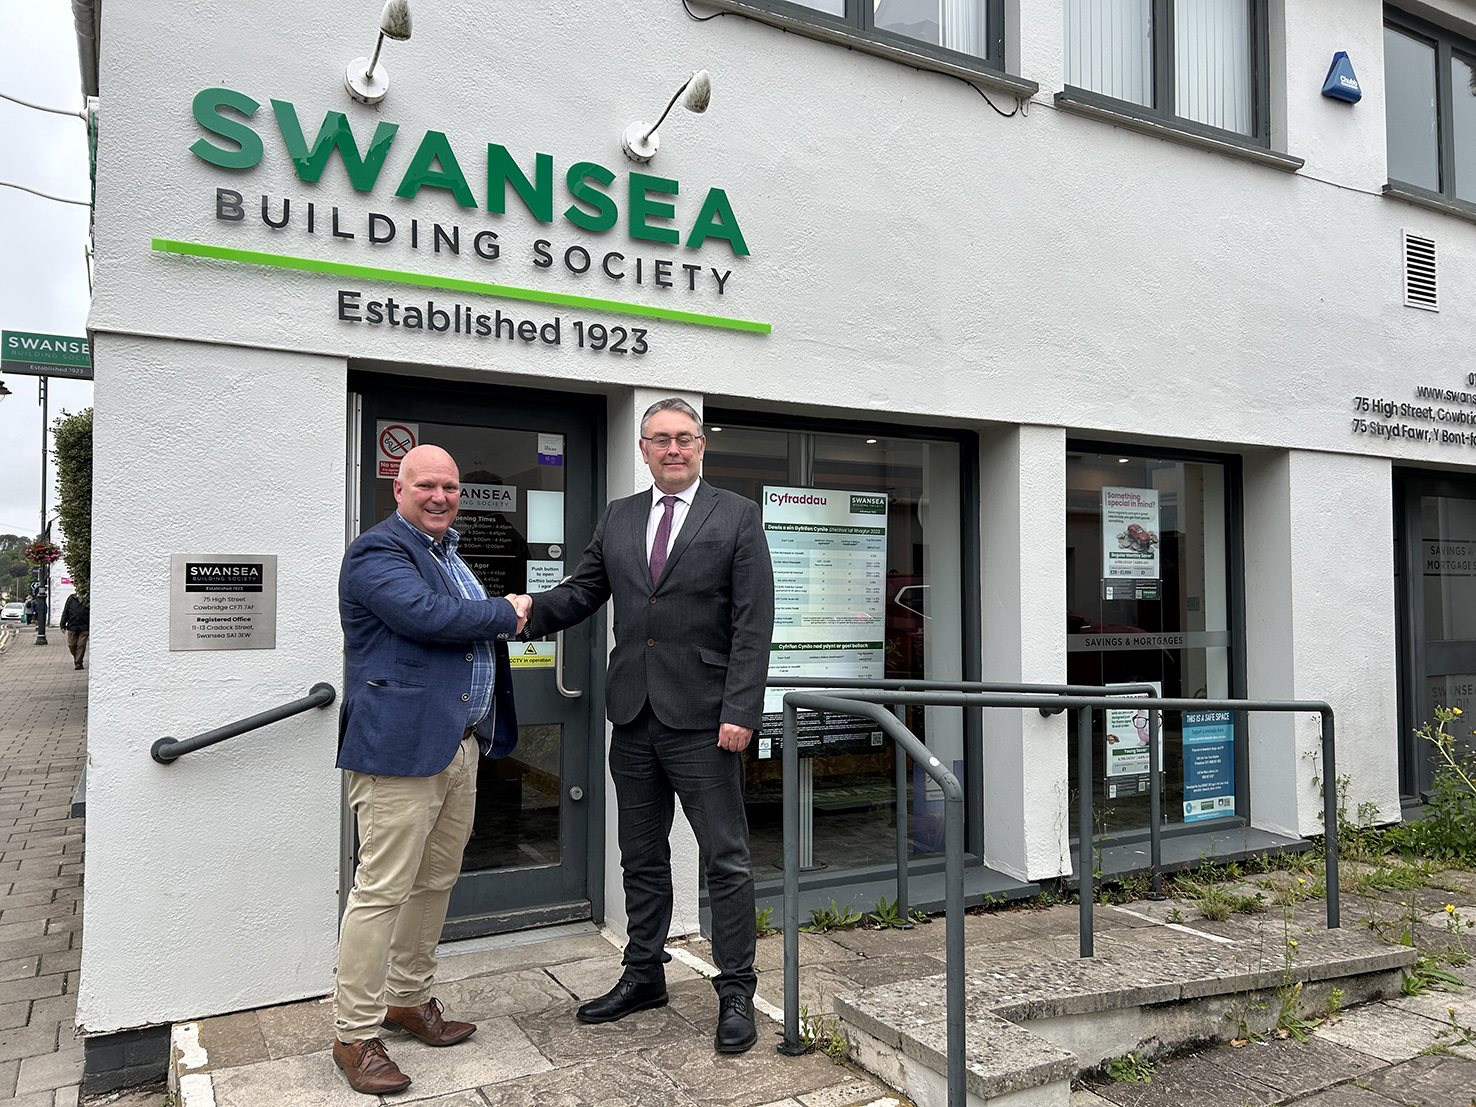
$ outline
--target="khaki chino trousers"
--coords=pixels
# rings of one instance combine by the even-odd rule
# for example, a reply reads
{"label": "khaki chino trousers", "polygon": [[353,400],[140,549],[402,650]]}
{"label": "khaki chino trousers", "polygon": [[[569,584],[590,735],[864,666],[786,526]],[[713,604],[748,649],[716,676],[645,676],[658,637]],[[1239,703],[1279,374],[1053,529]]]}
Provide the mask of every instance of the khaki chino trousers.
{"label": "khaki chino trousers", "polygon": [[357,820],[360,848],[354,883],[341,924],[336,987],[336,1029],[339,1040],[349,1042],[378,1037],[387,1004],[412,1008],[429,1000],[437,963],[435,953],[474,818],[479,748],[474,737],[467,736],[448,768],[432,777],[380,776],[349,771],[349,802]]}

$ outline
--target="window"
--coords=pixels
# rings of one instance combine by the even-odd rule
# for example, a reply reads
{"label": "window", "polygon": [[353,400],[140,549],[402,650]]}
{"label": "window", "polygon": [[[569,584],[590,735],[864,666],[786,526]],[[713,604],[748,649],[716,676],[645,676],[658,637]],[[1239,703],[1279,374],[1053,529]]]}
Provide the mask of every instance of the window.
{"label": "window", "polygon": [[1259,145],[1269,145],[1265,0],[1065,0],[1065,80],[1068,96],[1112,102],[1110,106],[1131,115],[1197,131],[1222,132]]}
{"label": "window", "polygon": [[[978,606],[966,593],[964,503],[978,501],[966,488],[964,441],[834,427],[756,424],[752,412],[737,416],[710,411],[703,479],[760,503],[775,570],[776,620],[770,676],[963,679],[974,667],[965,657],[967,610]],[[805,714],[800,722],[801,792],[811,835],[802,837],[801,864],[832,871],[895,865],[897,808],[892,741],[880,729],[853,719]],[[755,872],[776,879],[782,864],[782,691],[769,692],[763,728],[745,755],[747,812]],[[961,708],[909,707],[906,725],[965,781],[969,726]],[[942,794],[909,765],[909,788],[902,804],[914,858],[942,853]]]}
{"label": "window", "polygon": [[1476,43],[1390,10],[1386,18],[1384,40],[1388,177],[1391,188],[1463,205],[1476,205]]}
{"label": "window", "polygon": [[746,0],[742,5],[750,15],[755,6],[786,20],[786,26],[798,21],[822,29],[837,29],[875,43],[935,57],[970,70],[989,69],[1002,74],[1004,69],[1004,45],[1003,24],[1004,0]]}
{"label": "window", "polygon": [[[1132,451],[1070,446],[1067,457],[1067,672],[1070,683],[1094,685],[1152,684],[1170,698],[1220,699],[1240,694],[1232,628],[1237,607],[1230,554],[1237,473],[1228,464],[1207,458],[1153,456]],[[1230,713],[1165,711],[1160,719],[1163,821],[1169,828],[1231,817],[1244,812],[1245,762],[1242,723]],[[1146,830],[1151,817],[1147,711],[1128,708],[1094,713],[1093,808],[1098,836]],[[1069,729],[1069,788],[1077,790],[1077,734]],[[1071,805],[1072,832],[1077,833],[1075,804]]]}

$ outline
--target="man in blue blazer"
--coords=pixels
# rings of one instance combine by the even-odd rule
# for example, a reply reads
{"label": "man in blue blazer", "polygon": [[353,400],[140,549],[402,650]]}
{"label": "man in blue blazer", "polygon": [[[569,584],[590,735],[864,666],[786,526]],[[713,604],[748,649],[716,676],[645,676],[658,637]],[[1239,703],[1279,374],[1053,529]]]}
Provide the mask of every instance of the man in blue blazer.
{"label": "man in blue blazer", "polygon": [[348,771],[348,797],[359,827],[359,862],[341,926],[337,976],[334,1060],[355,1090],[371,1095],[402,1090],[412,1082],[390,1058],[379,1035],[380,1024],[411,1033],[432,1046],[452,1045],[474,1034],[475,1024],[446,1021],[432,991],[436,966],[435,951],[474,818],[478,753],[498,758],[511,750],[517,734],[507,642],[525,624],[528,597],[490,598],[455,550],[460,536],[452,527],[460,499],[459,469],[441,448],[424,444],[407,452],[393,486],[398,512],[361,535],[346,551],[340,575],[340,615],[345,637],[345,691],[341,710],[339,767]]}

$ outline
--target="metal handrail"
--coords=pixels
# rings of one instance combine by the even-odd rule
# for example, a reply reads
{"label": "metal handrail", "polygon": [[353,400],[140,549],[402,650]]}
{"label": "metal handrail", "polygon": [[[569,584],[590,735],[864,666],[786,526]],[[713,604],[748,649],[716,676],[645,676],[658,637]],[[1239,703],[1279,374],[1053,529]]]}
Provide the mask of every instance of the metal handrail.
{"label": "metal handrail", "polygon": [[[798,709],[824,710],[872,720],[882,727],[943,788],[945,803],[945,969],[947,1036],[947,1102],[950,1107],[962,1107],[966,1100],[963,971],[963,792],[956,779],[899,720],[883,709],[882,704],[936,706],[1077,709],[1080,819],[1078,839],[1079,956],[1093,957],[1092,909],[1096,886],[1092,864],[1092,710],[1121,709],[1121,696],[1036,693],[992,693],[957,691],[945,682],[908,682],[933,685],[928,691],[893,691],[850,688],[825,694],[792,691],[784,695],[784,957],[785,1037],[779,1052],[790,1054],[804,1051],[799,1027],[798,934],[799,890],[798,819]],[[1134,707],[1150,710],[1150,772],[1157,774],[1157,716],[1160,711],[1313,712],[1320,714],[1324,779],[1336,779],[1334,718],[1331,706],[1322,701],[1211,700],[1134,696]],[[1327,927],[1332,930],[1340,926],[1336,805],[1335,789],[1324,789]]]}
{"label": "metal handrail", "polygon": [[[769,688],[816,690],[1018,692],[1064,695],[1070,694],[1136,696],[1156,694],[1157,689],[1152,684],[1125,684],[1109,686],[1064,684],[1059,685],[977,681],[945,682],[926,679],[805,678],[773,677],[766,682]],[[908,841],[906,821],[899,810],[896,829],[897,870],[895,907],[905,929],[911,929],[909,894]],[[1156,768],[1151,763],[1150,770],[1156,776],[1150,814],[1155,824],[1150,830],[1150,863],[1153,895],[1160,894],[1161,838],[1157,822],[1159,814]],[[906,750],[894,743],[895,765],[895,789],[898,797],[906,795]],[[1158,718],[1155,712],[1150,719],[1150,739],[1155,747],[1149,761],[1156,763]],[[1039,712],[1044,718],[1062,713],[1065,709],[1051,702],[1039,705]],[[906,724],[899,705],[898,717]]]}
{"label": "metal handrail", "polygon": [[160,764],[169,764],[185,754],[201,749],[314,708],[323,708],[333,703],[337,692],[331,684],[321,682],[312,686],[307,696],[236,722],[184,739],[160,738],[151,747],[151,757]]}

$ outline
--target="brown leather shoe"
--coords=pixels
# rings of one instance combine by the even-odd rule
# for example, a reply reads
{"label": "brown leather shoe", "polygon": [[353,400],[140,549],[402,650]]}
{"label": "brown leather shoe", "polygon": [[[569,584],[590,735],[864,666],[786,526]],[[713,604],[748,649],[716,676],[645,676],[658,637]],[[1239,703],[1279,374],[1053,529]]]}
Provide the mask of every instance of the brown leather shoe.
{"label": "brown leather shoe", "polygon": [[335,1039],[333,1050],[335,1064],[343,1071],[351,1087],[357,1092],[374,1095],[402,1091],[411,1084],[411,1078],[402,1072],[388,1054],[383,1042],[378,1037],[365,1040],[346,1043]]}
{"label": "brown leather shoe", "polygon": [[442,1006],[437,999],[432,998],[418,1007],[404,1007],[388,1006],[383,1021],[384,1026],[408,1032],[427,1044],[433,1046],[448,1046],[458,1043],[471,1036],[477,1029],[476,1025],[468,1022],[447,1022],[442,1017]]}

